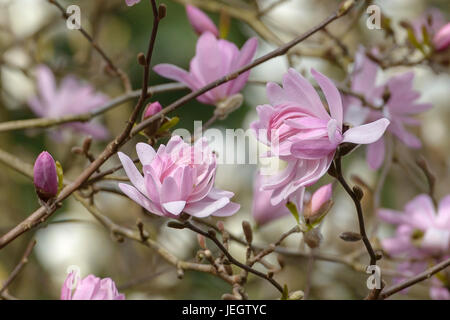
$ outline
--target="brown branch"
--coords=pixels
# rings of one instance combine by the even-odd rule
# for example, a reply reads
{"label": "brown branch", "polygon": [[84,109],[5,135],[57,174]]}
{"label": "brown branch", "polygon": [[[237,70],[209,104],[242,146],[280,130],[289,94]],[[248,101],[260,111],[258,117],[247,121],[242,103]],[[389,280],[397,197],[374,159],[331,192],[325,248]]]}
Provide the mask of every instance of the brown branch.
{"label": "brown branch", "polygon": [[[0,132],[33,128],[46,128],[71,122],[86,122],[126,102],[139,97],[141,94],[141,89],[137,90],[131,91],[108,101],[108,102],[103,105],[89,112],[73,115],[69,115],[56,118],[40,118],[20,120],[11,121],[0,123]],[[178,83],[169,83],[150,87],[148,88],[148,92],[152,95],[158,93],[167,92],[186,89],[185,85]]]}
{"label": "brown branch", "polygon": [[379,297],[379,299],[385,299],[390,296],[401,291],[406,288],[410,287],[420,282],[428,279],[435,274],[446,268],[450,265],[450,257],[444,261],[415,276],[410,278],[403,282],[393,286],[383,291]]}
{"label": "brown branch", "polygon": [[36,240],[33,239],[33,240],[29,242],[23,255],[20,261],[13,270],[9,276],[0,289],[0,296],[3,296],[4,293],[9,286],[16,278],[24,267],[28,262],[28,258],[32,252],[33,249],[36,244]]}
{"label": "brown branch", "polygon": [[334,166],[335,172],[335,177],[340,183],[352,199],[354,203],[357,213],[360,232],[363,242],[365,246],[370,257],[370,265],[376,265],[377,258],[378,258],[368,238],[365,228],[364,217],[361,202],[362,195],[358,196],[355,192],[354,189],[350,188],[343,175],[341,165],[341,155],[338,154],[334,162],[335,168]]}
{"label": "brown branch", "polygon": [[194,225],[188,221],[185,221],[182,225],[187,228],[213,241],[216,245],[223,253],[230,262],[235,265],[246,271],[264,279],[268,281],[281,293],[283,293],[283,289],[281,285],[272,278],[266,274],[256,270],[247,265],[244,264],[235,259],[217,238],[214,231],[210,232],[206,232],[199,228]]}
{"label": "brown branch", "polygon": [[[132,90],[130,81],[127,74],[117,67],[104,51],[95,41],[91,35],[83,28],[80,26],[79,30],[82,35],[90,42],[92,47],[96,50],[107,64],[108,68],[110,68],[116,76],[120,78],[127,93]],[[63,19],[68,19],[70,16],[66,13],[66,9],[60,4],[55,0],[48,0],[48,2],[56,6],[60,11],[62,15]]]}

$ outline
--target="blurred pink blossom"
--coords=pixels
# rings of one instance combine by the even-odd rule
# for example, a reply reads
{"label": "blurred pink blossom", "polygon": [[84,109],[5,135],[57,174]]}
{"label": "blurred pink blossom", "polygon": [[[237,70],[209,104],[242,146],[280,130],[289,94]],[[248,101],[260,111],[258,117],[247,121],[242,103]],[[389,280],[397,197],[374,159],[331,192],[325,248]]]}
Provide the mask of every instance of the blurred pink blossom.
{"label": "blurred pink blossom", "polygon": [[133,185],[120,183],[119,187],[126,195],[150,212],[160,216],[177,217],[183,212],[198,217],[206,217],[210,215],[219,216],[229,216],[237,212],[240,206],[229,200],[235,195],[231,192],[214,188],[216,168],[216,155],[208,148],[206,139],[200,139],[192,146],[186,143],[178,136],[173,136],[166,146],[161,144],[156,152],[150,145],[143,143],[137,143],[136,148],[139,159],[143,167],[144,176],[138,171],[133,162],[128,156],[120,152],[118,154],[127,175]]}
{"label": "blurred pink blossom", "polygon": [[[450,195],[448,195],[441,200],[438,206],[437,213],[430,197],[426,194],[422,194],[413,199],[405,205],[403,212],[400,212],[388,209],[379,209],[378,212],[380,219],[397,226],[396,233],[394,237],[382,239],[381,243],[383,248],[390,256],[409,260],[399,264],[397,269],[405,276],[394,280],[400,282],[407,278],[424,271],[430,265],[427,261],[437,263],[449,257],[450,251]],[[442,282],[440,278],[433,277],[430,292],[430,296],[434,299],[450,299],[450,292]]]}
{"label": "blurred pink blossom", "polygon": [[437,51],[442,51],[446,49],[450,46],[450,23],[448,23],[440,29],[434,36],[433,38],[433,42],[434,46]]}
{"label": "blurred pink blossom", "polygon": [[[62,287],[61,294],[61,300],[125,300],[125,295],[119,293],[113,280],[109,278],[101,279],[93,275],[89,275],[83,279],[79,279],[73,271],[67,277]],[[75,280],[75,288],[73,287]]]}
{"label": "blurred pink blossom", "polygon": [[200,35],[208,31],[217,37],[219,36],[219,32],[216,26],[210,18],[201,10],[196,7],[191,5],[187,5],[186,10],[187,16],[190,23],[197,34]]}
{"label": "blurred pink blossom", "polygon": [[423,42],[423,29],[425,29],[432,41],[435,50],[440,51],[445,50],[450,44],[450,23],[447,23],[442,13],[439,9],[435,8],[430,8],[423,14],[412,22],[412,25],[416,38],[419,42]]}
{"label": "blurred pink blossom", "polygon": [[274,83],[267,83],[267,95],[271,105],[261,105],[256,108],[260,119],[250,125],[259,140],[271,148],[266,156],[276,156],[288,163],[284,170],[270,177],[262,188],[266,190],[273,190],[271,201],[273,205],[277,205],[299,189],[313,184],[325,174],[330,166],[337,148],[341,143],[368,144],[378,140],[383,134],[390,121],[384,118],[368,124],[351,128],[343,132],[343,113],[341,95],[332,81],[312,68],[312,74],[321,88],[327,100],[330,115],[327,111],[318,94],[310,83],[294,69],[290,69],[283,77],[283,88]]}
{"label": "blurred pink blossom", "polygon": [[[195,91],[224,76],[239,69],[250,62],[254,57],[257,47],[257,38],[250,38],[244,45],[240,51],[235,44],[223,39],[218,39],[210,32],[204,32],[198,39],[196,47],[196,54],[190,63],[190,71],[188,72],[176,66],[168,64],[160,64],[154,67],[155,72],[164,77],[186,84],[191,90]],[[235,79],[227,82],[199,96],[197,100],[206,104],[215,105],[229,97],[240,92],[245,85],[251,71],[247,71]]]}
{"label": "blurred pink blossom", "polygon": [[[31,98],[28,102],[31,109],[37,116],[42,117],[56,118],[71,115],[75,115],[91,111],[103,105],[108,99],[104,94],[95,92],[91,85],[81,83],[72,76],[67,76],[63,79],[59,88],[57,88],[54,76],[51,70],[46,65],[41,65],[37,67],[37,80],[38,96]],[[91,135],[94,139],[106,139],[108,136],[108,132],[105,127],[93,122],[87,123],[75,122],[64,125],[64,127],[70,127],[71,129]]]}
{"label": "blurred pink blossom", "polygon": [[125,1],[128,6],[132,6],[140,2],[142,0],[125,0]]}
{"label": "blurred pink blossom", "polygon": [[303,197],[304,189],[299,189],[299,191],[289,196],[289,199],[282,201],[276,205],[272,205],[270,200],[274,190],[263,190],[262,187],[267,176],[256,173],[253,191],[253,198],[252,213],[253,217],[259,226],[261,226],[291,213],[286,206],[288,200],[292,202],[296,205],[298,211],[301,212],[303,207]]}
{"label": "blurred pink blossom", "polygon": [[[413,89],[414,72],[409,72],[391,77],[384,83],[380,85],[376,85],[376,78],[379,66],[365,55],[364,48],[360,48],[355,57],[355,63],[353,68],[351,90],[356,93],[363,95],[367,102],[381,109],[375,110],[361,104],[361,100],[352,96],[346,96],[344,100],[345,114],[345,121],[354,125],[358,125],[376,120],[382,118],[386,118],[390,120],[390,124],[387,129],[390,132],[405,144],[412,148],[417,148],[421,147],[421,143],[418,138],[406,130],[405,125],[420,125],[419,121],[412,117],[417,114],[427,110],[433,106],[428,103],[421,103],[417,101],[420,97],[420,93]],[[378,169],[383,163],[385,156],[385,139],[382,137],[367,147],[367,159],[369,166],[373,169]],[[388,100],[384,103],[384,99]]]}

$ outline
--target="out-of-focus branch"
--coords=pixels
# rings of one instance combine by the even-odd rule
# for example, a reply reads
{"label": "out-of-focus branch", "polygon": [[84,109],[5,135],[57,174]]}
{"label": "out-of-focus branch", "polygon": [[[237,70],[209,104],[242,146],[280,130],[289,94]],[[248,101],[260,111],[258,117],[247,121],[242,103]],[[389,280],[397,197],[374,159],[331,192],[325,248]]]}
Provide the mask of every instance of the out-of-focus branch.
{"label": "out-of-focus branch", "polygon": [[36,240],[33,239],[33,240],[29,242],[23,255],[21,259],[14,269],[13,270],[0,289],[0,298],[4,294],[6,290],[9,286],[16,278],[24,267],[28,262],[28,258],[32,252],[33,249],[36,244]]}
{"label": "out-of-focus branch", "polygon": [[[69,115],[57,118],[40,118],[11,121],[0,123],[0,132],[33,128],[46,128],[72,122],[86,122],[126,102],[139,97],[141,94],[141,89],[138,90],[130,91],[109,101],[103,105],[89,112],[75,115]],[[186,86],[180,83],[170,83],[166,84],[158,85],[148,88],[149,94],[153,95],[154,94],[173,91],[186,89]]]}
{"label": "out-of-focus branch", "polygon": [[379,299],[385,299],[394,294],[399,292],[420,282],[428,279],[435,274],[447,268],[450,264],[450,257],[444,261],[415,276],[410,278],[403,282],[386,289],[380,294]]}
{"label": "out-of-focus branch", "polygon": [[[95,41],[91,35],[83,28],[80,26],[79,30],[82,35],[91,43],[92,48],[94,48],[100,55],[107,64],[107,67],[118,77],[119,77],[122,82],[126,92],[128,92],[132,90],[131,84],[128,75],[115,65],[113,62],[99,45]],[[55,0],[48,0],[48,2],[56,6],[61,12],[63,19],[69,19],[69,15],[66,13],[66,9],[60,4]]]}

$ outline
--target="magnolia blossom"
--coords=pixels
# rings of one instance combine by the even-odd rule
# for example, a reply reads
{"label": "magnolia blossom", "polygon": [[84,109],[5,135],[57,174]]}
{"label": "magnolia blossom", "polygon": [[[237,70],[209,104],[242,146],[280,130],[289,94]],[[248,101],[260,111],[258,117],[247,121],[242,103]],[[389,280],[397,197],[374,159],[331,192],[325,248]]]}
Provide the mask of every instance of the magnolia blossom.
{"label": "magnolia blossom", "polygon": [[69,274],[64,283],[61,290],[61,300],[125,300],[125,295],[119,293],[113,280],[109,278],[101,279],[93,275],[89,275],[83,279],[81,279],[73,272]]}
{"label": "magnolia blossom", "polygon": [[281,172],[270,177],[262,188],[266,190],[273,190],[271,202],[275,205],[286,199],[299,189],[314,183],[324,175],[330,166],[337,148],[342,143],[347,142],[357,144],[366,144],[375,142],[382,136],[390,121],[384,118],[369,124],[351,128],[344,132],[343,127],[343,113],[341,97],[339,92],[331,80],[315,70],[311,71],[322,90],[326,98],[330,112],[328,113],[315,89],[306,79],[293,69],[289,69],[288,73],[283,76],[283,88],[274,83],[267,83],[267,95],[271,105],[261,105],[256,108],[260,119],[250,125],[259,140],[271,148],[266,156],[275,156],[287,162],[287,167]]}
{"label": "magnolia blossom", "polygon": [[[405,277],[414,275],[423,271],[429,266],[427,261],[434,261],[438,263],[449,256],[450,252],[450,195],[446,196],[440,202],[436,213],[432,200],[428,195],[423,194],[418,196],[406,204],[403,212],[400,212],[388,209],[379,209],[378,214],[381,219],[392,224],[397,225],[396,233],[394,237],[383,239],[381,243],[384,250],[390,255],[396,257],[408,258],[410,260],[399,264],[398,268]],[[450,298],[450,292],[438,277],[432,280],[432,287],[429,293],[433,299],[446,299]],[[395,280],[402,281],[403,277]]]}
{"label": "magnolia blossom", "polygon": [[216,155],[208,148],[206,139],[200,139],[192,146],[186,143],[178,136],[173,136],[166,146],[161,144],[156,152],[150,145],[143,143],[137,143],[136,148],[139,159],[143,167],[143,177],[130,158],[121,152],[118,153],[121,162],[133,186],[123,183],[119,184],[120,189],[130,198],[150,212],[160,216],[177,217],[183,212],[198,217],[206,217],[210,215],[219,216],[230,216],[239,210],[239,205],[229,201],[235,195],[231,192],[214,188],[216,169]]}
{"label": "magnolia blossom", "polygon": [[187,5],[186,10],[187,16],[189,21],[196,33],[200,35],[205,32],[209,31],[217,37],[219,36],[219,32],[217,28],[210,18],[202,11],[196,7],[191,5]]}
{"label": "magnolia blossom", "polygon": [[40,153],[35,162],[33,172],[33,179],[35,188],[38,195],[41,200],[46,201],[56,196],[58,192],[58,180],[55,162],[53,158],[47,151],[42,151],[44,152]]}
{"label": "magnolia blossom", "polygon": [[[222,77],[236,70],[249,63],[254,57],[257,47],[257,38],[250,38],[239,51],[236,45],[226,40],[216,38],[215,35],[207,31],[202,34],[199,38],[196,47],[196,54],[190,63],[190,70],[188,72],[176,66],[168,64],[160,64],[154,67],[155,72],[164,77],[184,83],[193,91],[197,90]],[[247,71],[235,79],[227,82],[199,96],[197,100],[206,104],[214,105],[240,92],[245,85],[248,79],[250,71]]]}
{"label": "magnolia blossom", "polygon": [[[375,82],[379,66],[365,55],[363,47],[356,54],[354,67],[351,78],[352,80],[351,90],[356,93],[363,95],[366,100],[373,106],[379,107],[378,111],[362,105],[361,100],[351,96],[346,96],[344,101],[345,109],[345,121],[357,125],[382,118],[386,118],[390,120],[390,124],[387,130],[408,146],[412,148],[417,148],[421,147],[421,142],[417,137],[406,130],[405,125],[419,125],[420,123],[413,116],[429,109],[433,106],[428,103],[421,103],[417,101],[421,94],[413,89],[414,72],[409,72],[391,77],[384,83],[377,86]],[[385,156],[385,142],[383,137],[371,144],[367,147],[367,159],[369,166],[373,169],[378,169],[383,163]]]}
{"label": "magnolia blossom", "polygon": [[[37,116],[42,117],[58,118],[63,116],[74,115],[88,112],[103,105],[108,99],[105,95],[95,92],[91,85],[81,83],[72,76],[67,76],[63,79],[59,88],[56,87],[55,79],[51,70],[46,65],[41,65],[37,67],[37,85],[39,95],[32,98],[28,101],[30,108]],[[86,123],[77,122],[64,125],[65,127],[69,127],[76,131],[82,132],[90,135],[96,139],[104,139],[108,137],[108,133],[105,127],[92,122]]]}
{"label": "magnolia blossom", "polygon": [[252,213],[253,217],[259,226],[263,225],[277,219],[290,214],[289,210],[286,206],[288,200],[292,202],[296,205],[298,211],[301,212],[303,205],[303,197],[304,189],[299,189],[299,191],[290,196],[289,199],[286,199],[275,205],[272,205],[271,200],[273,190],[264,190],[262,187],[267,176],[257,173],[255,179],[253,190],[253,198]]}

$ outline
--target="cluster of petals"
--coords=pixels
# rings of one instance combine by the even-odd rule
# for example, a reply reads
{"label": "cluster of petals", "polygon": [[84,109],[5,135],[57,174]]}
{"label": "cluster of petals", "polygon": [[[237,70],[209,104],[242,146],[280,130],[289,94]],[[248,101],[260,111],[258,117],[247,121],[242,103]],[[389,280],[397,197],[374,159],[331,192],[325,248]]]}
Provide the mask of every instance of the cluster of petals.
{"label": "cluster of petals", "polygon": [[[393,237],[383,239],[381,243],[384,250],[392,257],[407,259],[398,265],[398,270],[402,272],[405,276],[412,276],[424,271],[428,267],[430,261],[437,263],[450,257],[450,195],[448,195],[441,200],[436,211],[431,199],[427,194],[423,194],[416,197],[405,205],[403,212],[387,209],[380,209],[377,214],[381,219],[389,223],[396,225],[396,231]],[[430,296],[434,299],[450,299],[450,292],[446,286],[449,283],[444,283],[438,277],[432,280],[432,286],[430,290]],[[444,281],[450,281],[445,276]],[[396,281],[401,281],[404,279],[400,278]]]}
{"label": "cluster of petals", "polygon": [[[44,65],[39,65],[36,70],[38,95],[31,98],[28,102],[31,109],[37,116],[41,117],[58,118],[64,116],[81,114],[91,111],[107,102],[108,98],[104,94],[96,92],[94,88],[88,84],[82,83],[73,76],[67,76],[62,80],[61,85],[57,87],[54,75],[50,69]],[[109,136],[106,128],[94,122],[86,123],[76,122],[64,125],[64,127],[69,127],[73,130],[91,135],[94,139],[105,139]],[[59,134],[54,137],[58,138]]]}
{"label": "cluster of petals", "polygon": [[240,206],[230,201],[234,194],[228,191],[221,190],[214,187],[216,168],[216,156],[210,149],[205,138],[197,140],[193,146],[185,142],[178,136],[173,136],[166,145],[160,145],[156,152],[149,144],[139,143],[136,146],[137,153],[143,169],[143,176],[139,171],[132,160],[125,153],[118,152],[120,160],[127,175],[133,185],[123,183],[119,184],[120,189],[130,198],[150,212],[157,215],[175,218],[183,212],[196,217],[219,216],[228,216],[237,212]]}
{"label": "cluster of petals", "polygon": [[61,289],[61,300],[125,300],[125,295],[119,293],[113,280],[109,278],[101,279],[93,275],[89,275],[83,279],[79,278],[76,273],[72,272],[67,277]]}
{"label": "cluster of petals", "polygon": [[[413,134],[408,131],[405,126],[410,125],[419,125],[420,123],[414,116],[431,108],[432,104],[419,102],[420,93],[413,89],[414,72],[409,72],[391,77],[384,83],[377,85],[376,80],[379,66],[365,55],[364,48],[360,48],[355,57],[355,62],[351,78],[352,81],[351,90],[356,93],[362,95],[367,102],[380,109],[375,109],[362,105],[361,99],[351,96],[346,96],[344,100],[345,114],[345,121],[357,125],[383,118],[389,119],[390,124],[387,130],[395,136],[407,146],[413,148],[417,148],[421,147],[421,141]],[[367,147],[367,159],[369,166],[373,169],[378,169],[383,163],[385,156],[385,140],[382,136],[381,138]]]}
{"label": "cluster of petals", "polygon": [[344,132],[343,127],[343,111],[341,95],[331,80],[322,74],[312,69],[312,74],[321,88],[325,96],[329,110],[328,112],[315,89],[303,76],[292,68],[283,76],[283,88],[274,83],[267,83],[267,94],[270,104],[261,105],[256,108],[260,119],[251,124],[258,140],[271,148],[266,156],[275,156],[287,162],[286,168],[274,175],[270,176],[262,188],[266,190],[273,190],[271,202],[275,205],[289,198],[290,195],[305,187],[313,184],[325,174],[330,166],[338,146],[342,143],[367,144],[377,141],[383,134],[389,124],[388,120],[383,118],[371,123],[350,128]]}

